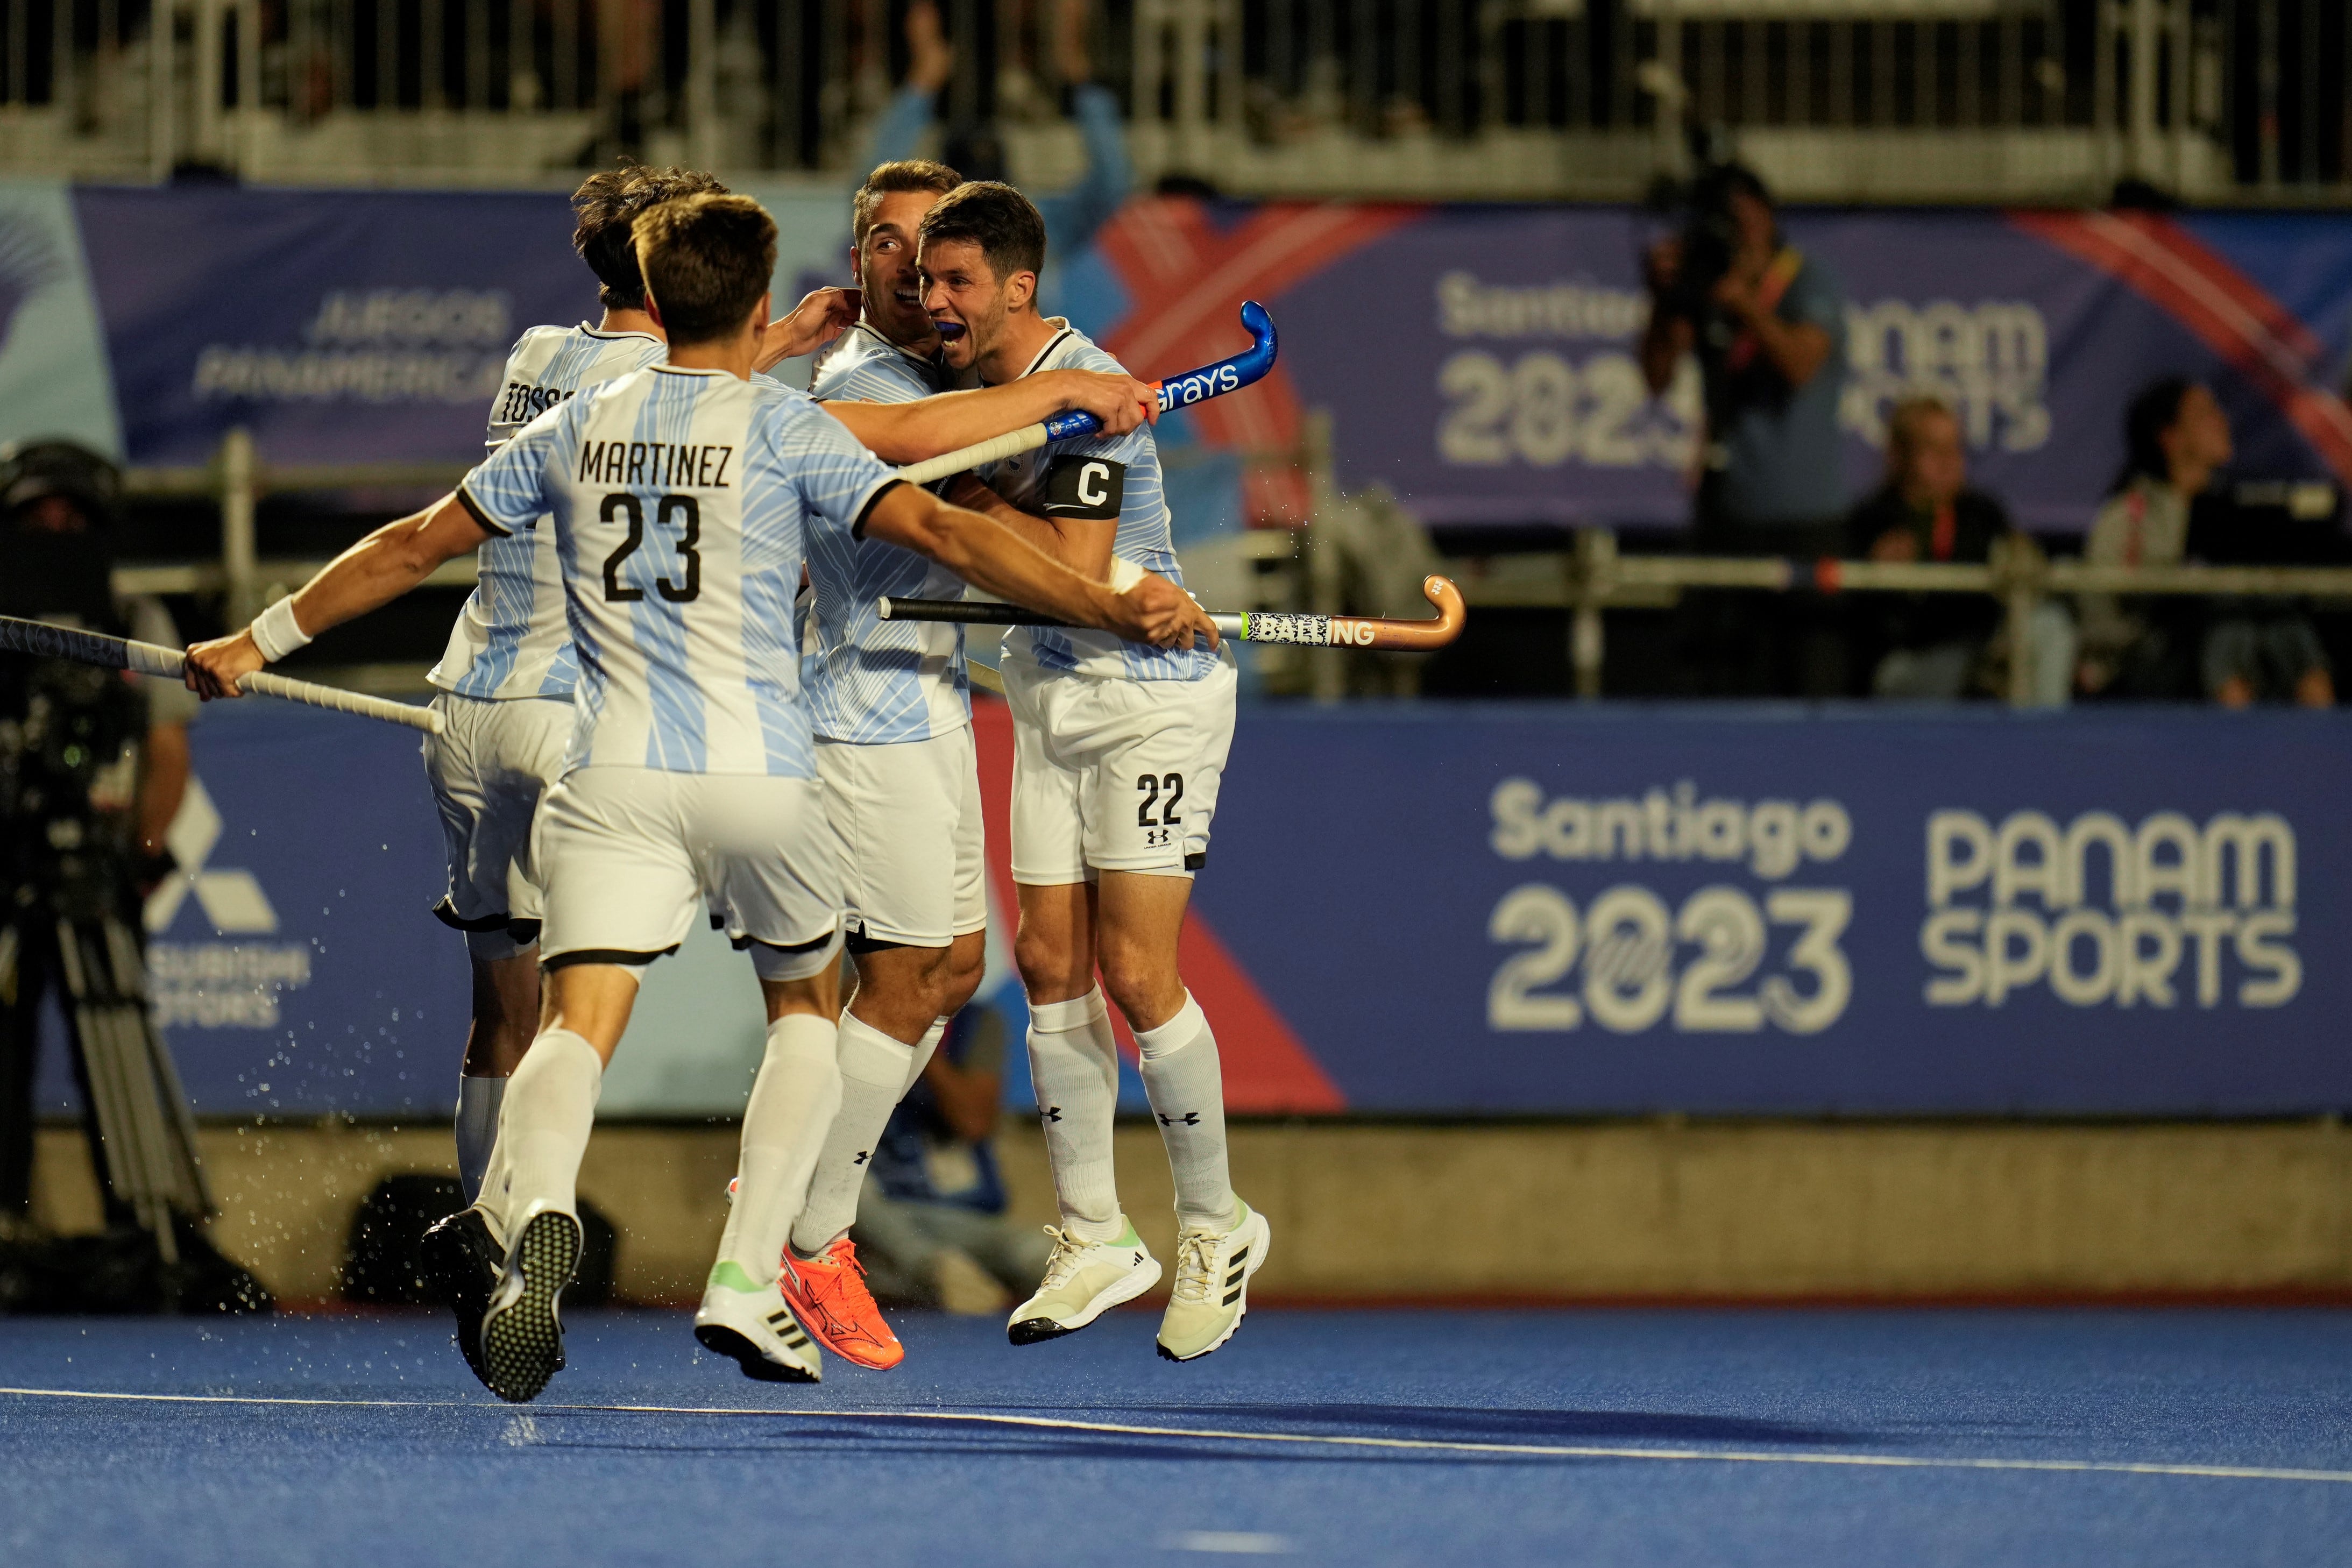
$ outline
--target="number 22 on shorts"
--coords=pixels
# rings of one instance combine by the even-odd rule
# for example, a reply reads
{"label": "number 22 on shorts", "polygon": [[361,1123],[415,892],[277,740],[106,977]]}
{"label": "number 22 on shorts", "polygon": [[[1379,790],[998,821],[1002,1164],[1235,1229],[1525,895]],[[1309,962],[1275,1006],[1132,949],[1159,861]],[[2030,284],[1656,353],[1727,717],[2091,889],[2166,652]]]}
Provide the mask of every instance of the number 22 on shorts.
{"label": "number 22 on shorts", "polygon": [[1137,821],[1144,832],[1146,846],[1155,848],[1165,847],[1172,843],[1175,832],[1181,825],[1181,817],[1178,809],[1183,794],[1183,779],[1181,773],[1171,772],[1163,776],[1141,775],[1137,779],[1137,789],[1146,796],[1138,808]]}

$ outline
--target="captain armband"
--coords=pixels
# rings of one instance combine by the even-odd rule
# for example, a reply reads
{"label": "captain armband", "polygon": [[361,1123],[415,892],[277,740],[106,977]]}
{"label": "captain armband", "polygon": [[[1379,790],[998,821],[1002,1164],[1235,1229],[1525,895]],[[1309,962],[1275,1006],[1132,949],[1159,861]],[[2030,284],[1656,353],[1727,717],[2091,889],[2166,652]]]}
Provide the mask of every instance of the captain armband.
{"label": "captain armband", "polygon": [[1095,520],[1117,520],[1122,509],[1126,465],[1108,457],[1065,455],[1053,458],[1036,492],[1039,509],[1047,517]]}

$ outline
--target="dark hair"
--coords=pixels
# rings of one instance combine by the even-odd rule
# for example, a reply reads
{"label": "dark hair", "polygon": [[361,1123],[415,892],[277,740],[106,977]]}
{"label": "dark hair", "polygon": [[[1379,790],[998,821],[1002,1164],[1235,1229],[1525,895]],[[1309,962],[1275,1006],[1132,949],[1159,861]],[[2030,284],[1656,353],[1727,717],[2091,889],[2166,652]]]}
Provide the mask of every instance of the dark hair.
{"label": "dark hair", "polygon": [[645,211],[664,202],[698,193],[727,194],[727,187],[708,172],[675,167],[660,168],[628,165],[589,176],[575,192],[571,202],[578,220],[572,238],[573,247],[600,280],[599,302],[608,309],[643,309],[645,288],[631,235],[634,220]]}
{"label": "dark hair", "polygon": [[2163,435],[2178,423],[2185,396],[2198,383],[2190,378],[2171,375],[2153,382],[2137,393],[2128,406],[2126,420],[2126,457],[2111,490],[2122,491],[2139,476],[2168,481],[2171,472],[2170,462],[2163,445]]}
{"label": "dark hair", "polygon": [[874,224],[876,210],[886,194],[927,191],[944,196],[963,183],[961,174],[947,164],[929,160],[912,159],[883,163],[873,170],[853,197],[853,242],[859,246]]}
{"label": "dark hair", "polygon": [[963,241],[980,246],[999,284],[1019,272],[1042,273],[1046,255],[1046,235],[1042,216],[1025,196],[1010,185],[992,182],[971,182],[960,186],[930,209],[919,226],[921,239],[926,245],[945,241]]}
{"label": "dark hair", "polygon": [[647,292],[657,308],[671,347],[712,341],[740,329],[769,288],[775,267],[777,231],[772,220],[754,200],[733,194],[700,193],[661,204],[635,219],[636,252]]}

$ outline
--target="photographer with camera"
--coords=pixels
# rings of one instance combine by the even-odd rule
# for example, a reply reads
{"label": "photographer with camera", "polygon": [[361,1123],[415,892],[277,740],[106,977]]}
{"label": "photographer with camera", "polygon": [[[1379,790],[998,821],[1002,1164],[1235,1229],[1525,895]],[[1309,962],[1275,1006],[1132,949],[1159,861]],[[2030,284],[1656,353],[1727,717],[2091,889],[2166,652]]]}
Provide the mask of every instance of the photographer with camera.
{"label": "photographer with camera", "polygon": [[[180,685],[59,659],[0,653],[0,1311],[205,1309],[258,1305],[265,1298],[248,1277],[214,1253],[203,1232],[211,1209],[177,1073],[146,1009],[142,902],[168,864],[163,841],[190,779],[187,726],[196,702]],[[0,615],[177,646],[170,617],[158,600],[116,595],[112,580],[121,474],[105,457],[66,441],[40,441],[0,453]],[[54,1005],[65,1024],[109,1227],[107,1238],[46,1241],[27,1232],[35,1132],[34,1095],[44,1002]]]}
{"label": "photographer with camera", "polygon": [[[1641,341],[1641,362],[1653,396],[1666,391],[1685,353],[1696,355],[1703,379],[1705,424],[1692,543],[1700,553],[1811,559],[1840,553],[1846,501],[1837,414],[1847,370],[1843,294],[1832,273],[1781,239],[1768,190],[1759,176],[1740,164],[1721,162],[1706,169],[1688,193],[1684,228],[1650,247],[1643,265],[1652,312]],[[1690,648],[1709,692],[1743,695],[1843,695],[1848,685],[1844,630],[1839,618],[1818,602],[1779,609],[1755,596],[1706,596],[1688,624],[1697,645]]]}

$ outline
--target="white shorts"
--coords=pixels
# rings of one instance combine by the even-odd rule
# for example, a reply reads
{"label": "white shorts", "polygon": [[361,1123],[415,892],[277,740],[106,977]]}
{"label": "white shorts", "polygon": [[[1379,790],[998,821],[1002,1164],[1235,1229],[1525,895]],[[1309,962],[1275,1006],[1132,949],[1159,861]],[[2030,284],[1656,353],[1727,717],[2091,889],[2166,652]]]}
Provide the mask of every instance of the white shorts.
{"label": "white shorts", "polygon": [[[816,780],[737,774],[705,775],[619,767],[576,769],[547,794],[538,835],[546,910],[541,949],[548,967],[589,962],[641,965],[677,948],[706,905],[726,910],[737,933],[760,947],[807,955],[812,974],[838,942],[840,884],[837,845]],[[803,977],[798,974],[762,964],[761,974],[771,979]]]}
{"label": "white shorts", "polygon": [[534,938],[542,913],[541,885],[532,848],[532,826],[543,794],[560,776],[574,718],[571,702],[537,698],[491,702],[442,692],[430,704],[443,720],[442,733],[426,737],[422,747],[427,777],[443,824],[448,869],[447,891],[435,913],[444,923],[471,934],[509,934],[523,946]]}
{"label": "white shorts", "polygon": [[854,948],[859,940],[926,947],[945,947],[956,937],[986,926],[984,836],[973,733],[968,726],[923,740],[885,744],[817,743],[816,760],[828,814],[841,840],[845,924]]}
{"label": "white shorts", "polygon": [[1015,729],[1011,822],[1012,873],[1016,883],[1048,886],[1088,880],[1099,870],[1187,875],[1202,865],[1234,722],[1237,676],[1230,661],[1199,682],[1144,682],[1048,673],[1026,657],[1008,653],[1001,665]]}

